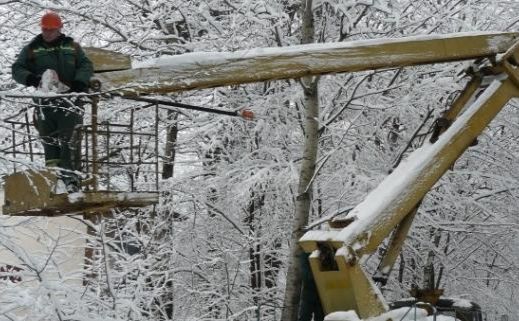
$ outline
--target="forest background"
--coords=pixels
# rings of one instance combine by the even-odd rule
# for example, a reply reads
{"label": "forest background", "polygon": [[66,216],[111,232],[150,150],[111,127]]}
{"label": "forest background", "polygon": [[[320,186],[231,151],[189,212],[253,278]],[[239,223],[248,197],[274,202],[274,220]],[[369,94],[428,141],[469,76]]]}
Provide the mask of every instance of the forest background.
{"label": "forest background", "polygon": [[[391,170],[403,155],[421,145],[432,125],[467,81],[459,73],[468,63],[451,63],[317,77],[311,79],[276,81],[171,94],[167,99],[232,110],[247,107],[259,115],[254,121],[184,110],[162,110],[160,116],[161,179],[160,183],[161,203],[152,209],[114,212],[113,217],[93,226],[98,236],[84,235],[96,254],[88,268],[94,277],[86,287],[74,287],[65,281],[73,275],[64,273],[51,282],[42,277],[43,270],[59,271],[59,261],[65,260],[70,245],[38,228],[33,236],[50,250],[39,257],[26,258],[23,246],[13,244],[19,225],[4,217],[0,221],[0,247],[15,254],[25,263],[21,277],[37,281],[32,290],[8,279],[0,279],[0,320],[287,320],[293,320],[298,277],[293,264],[295,241],[307,223],[328,215],[339,214],[359,203]],[[454,0],[385,1],[301,0],[149,0],[31,1],[0,0],[0,89],[23,90],[11,80],[10,67],[21,47],[39,32],[39,18],[46,9],[59,12],[65,20],[64,32],[85,46],[99,47],[130,55],[137,62],[162,56],[204,51],[232,51],[262,47],[281,47],[312,42],[319,43],[475,31],[517,31],[519,19],[518,1]],[[516,212],[519,204],[519,119],[516,101],[510,103],[448,173],[436,184],[423,202],[402,253],[383,293],[390,300],[408,297],[410,287],[423,284],[424,268],[433,265],[437,273],[436,283],[450,296],[473,300],[481,305],[487,320],[519,320],[519,219]],[[106,118],[123,119],[129,116],[123,110],[134,103],[116,99],[102,101],[100,107]],[[0,118],[4,119],[22,109],[23,101],[5,98],[1,100]],[[0,148],[6,148],[11,142],[8,127],[0,126]],[[2,174],[11,173],[14,158],[1,154]],[[380,252],[362,262],[368,271],[374,271]]]}

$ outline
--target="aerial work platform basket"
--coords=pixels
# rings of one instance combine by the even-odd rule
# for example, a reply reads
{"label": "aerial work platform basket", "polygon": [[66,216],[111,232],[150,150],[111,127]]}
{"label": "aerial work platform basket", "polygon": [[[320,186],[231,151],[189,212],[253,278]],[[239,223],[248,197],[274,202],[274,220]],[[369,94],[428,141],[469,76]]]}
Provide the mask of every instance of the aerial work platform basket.
{"label": "aerial work platform basket", "polygon": [[86,107],[84,125],[77,129],[77,134],[82,137],[81,168],[82,181],[80,191],[75,193],[68,193],[58,189],[59,168],[43,167],[43,150],[36,130],[31,122],[33,107],[28,107],[3,121],[11,127],[9,147],[2,149],[3,153],[13,158],[13,172],[4,177],[4,197],[3,214],[17,216],[52,216],[81,214],[92,215],[107,213],[116,208],[144,207],[158,203],[159,158],[158,131],[158,105],[151,104],[128,107],[113,115],[98,116],[98,101],[94,97]]}

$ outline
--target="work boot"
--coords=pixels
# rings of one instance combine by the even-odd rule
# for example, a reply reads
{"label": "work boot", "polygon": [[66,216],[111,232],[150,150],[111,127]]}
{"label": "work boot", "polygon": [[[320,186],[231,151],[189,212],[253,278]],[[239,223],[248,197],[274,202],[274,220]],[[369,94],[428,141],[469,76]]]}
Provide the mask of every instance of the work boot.
{"label": "work boot", "polygon": [[70,181],[66,186],[67,193],[75,193],[80,191],[79,184],[79,182],[77,181]]}

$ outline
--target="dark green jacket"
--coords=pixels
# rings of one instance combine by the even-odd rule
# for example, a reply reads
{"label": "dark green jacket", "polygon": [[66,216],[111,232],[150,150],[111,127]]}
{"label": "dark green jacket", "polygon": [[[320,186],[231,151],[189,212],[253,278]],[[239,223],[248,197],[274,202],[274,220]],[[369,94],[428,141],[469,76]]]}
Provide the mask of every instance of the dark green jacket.
{"label": "dark green jacket", "polygon": [[51,43],[46,43],[40,34],[27,45],[22,50],[12,66],[12,77],[19,83],[27,85],[27,76],[32,73],[36,76],[41,76],[45,70],[52,69],[56,71],[61,81],[70,87],[73,81],[81,82],[85,87],[89,85],[90,79],[93,74],[93,67],[92,63],[78,44],[74,42],[72,38],[62,35],[57,39]]}

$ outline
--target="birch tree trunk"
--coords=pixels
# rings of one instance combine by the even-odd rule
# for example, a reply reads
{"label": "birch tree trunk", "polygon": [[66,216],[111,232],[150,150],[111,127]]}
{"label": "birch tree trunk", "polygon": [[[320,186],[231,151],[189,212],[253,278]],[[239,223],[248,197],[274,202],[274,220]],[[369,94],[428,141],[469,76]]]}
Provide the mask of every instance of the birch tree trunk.
{"label": "birch tree trunk", "polygon": [[[301,79],[304,95],[303,101],[305,110],[305,121],[304,128],[305,140],[303,156],[300,172],[300,176],[296,201],[296,206],[290,241],[290,251],[289,264],[287,273],[284,303],[281,320],[284,321],[296,321],[298,318],[298,311],[300,299],[301,285],[302,278],[301,274],[300,257],[303,253],[297,242],[303,234],[303,228],[307,225],[311,208],[311,182],[315,171],[318,146],[318,120],[319,112],[318,89],[318,78],[312,77],[306,77]],[[302,0],[303,19],[302,28],[302,43],[312,43],[314,40],[314,28],[312,6],[312,0]]]}

